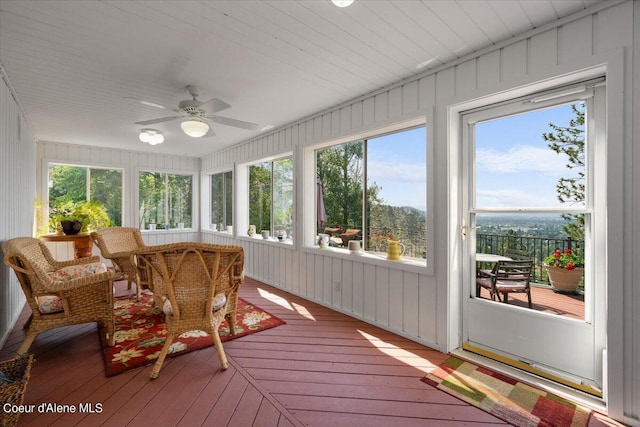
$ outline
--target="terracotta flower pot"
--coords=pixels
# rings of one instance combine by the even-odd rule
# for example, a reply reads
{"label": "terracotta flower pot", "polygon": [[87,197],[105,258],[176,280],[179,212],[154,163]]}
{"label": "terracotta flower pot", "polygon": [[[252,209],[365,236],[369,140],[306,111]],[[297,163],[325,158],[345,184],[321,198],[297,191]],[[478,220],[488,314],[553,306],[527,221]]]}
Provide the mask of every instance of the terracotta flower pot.
{"label": "terracotta flower pot", "polygon": [[584,273],[584,268],[576,268],[569,270],[562,268],[550,266],[545,266],[549,277],[550,282],[554,289],[563,292],[576,292]]}

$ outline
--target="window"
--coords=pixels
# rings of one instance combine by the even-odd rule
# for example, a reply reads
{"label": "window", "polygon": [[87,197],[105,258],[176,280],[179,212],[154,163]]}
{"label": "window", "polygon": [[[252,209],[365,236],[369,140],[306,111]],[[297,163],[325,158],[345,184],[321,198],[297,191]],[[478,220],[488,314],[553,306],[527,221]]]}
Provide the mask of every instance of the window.
{"label": "window", "polygon": [[427,254],[426,239],[426,187],[427,181],[426,160],[426,127],[420,126],[381,135],[377,135],[315,150],[315,161],[319,206],[324,205],[324,212],[320,209],[316,214],[317,233],[327,232],[332,235],[331,246],[346,247],[348,240],[361,239],[366,251],[385,253],[388,239],[399,240],[405,247],[404,257],[426,259]]}
{"label": "window", "polygon": [[230,231],[233,224],[233,173],[230,171],[209,175],[210,185],[210,222],[213,230],[222,231]]}
{"label": "window", "polygon": [[140,171],[139,176],[139,224],[141,229],[158,229],[193,228],[192,214],[193,210],[193,175],[170,174],[160,172]]}
{"label": "window", "polygon": [[[86,213],[95,219],[92,228],[111,225],[118,226],[122,225],[123,171],[119,169],[102,168],[56,164],[49,164],[48,168],[49,206],[49,219],[74,212]],[[99,217],[107,215],[108,219],[99,220]],[[102,213],[102,207],[106,212]]]}
{"label": "window", "polygon": [[257,234],[267,230],[270,236],[283,236],[291,239],[293,232],[293,162],[292,157],[288,157],[271,161],[266,161],[248,166],[249,195],[248,199],[249,225],[255,225]]}

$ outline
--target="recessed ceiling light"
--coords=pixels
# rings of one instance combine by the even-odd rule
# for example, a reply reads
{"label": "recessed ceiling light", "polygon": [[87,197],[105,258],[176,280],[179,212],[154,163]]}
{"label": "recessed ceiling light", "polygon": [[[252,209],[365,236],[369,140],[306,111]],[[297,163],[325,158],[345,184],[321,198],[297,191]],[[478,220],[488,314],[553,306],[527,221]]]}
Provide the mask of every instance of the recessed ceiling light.
{"label": "recessed ceiling light", "polygon": [[350,6],[352,4],[354,0],[332,0],[332,3],[337,6],[342,8]]}
{"label": "recessed ceiling light", "polygon": [[274,128],[274,125],[268,124],[270,125],[267,125],[260,129],[261,132],[263,132]]}
{"label": "recessed ceiling light", "polygon": [[437,60],[437,58],[435,57],[424,61],[420,63],[416,66],[416,69],[419,70],[426,67]]}

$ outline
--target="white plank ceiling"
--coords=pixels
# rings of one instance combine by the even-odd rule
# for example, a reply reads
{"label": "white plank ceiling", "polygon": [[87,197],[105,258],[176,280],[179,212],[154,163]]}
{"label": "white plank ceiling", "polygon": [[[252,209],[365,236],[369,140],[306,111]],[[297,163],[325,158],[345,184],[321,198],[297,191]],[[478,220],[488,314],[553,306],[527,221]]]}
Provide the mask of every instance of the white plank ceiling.
{"label": "white plank ceiling", "polygon": [[176,108],[179,101],[190,98],[184,86],[191,84],[201,87],[201,101],[216,97],[232,105],[219,115],[265,125],[281,126],[462,57],[592,6],[599,0],[459,1],[407,1],[357,0],[348,8],[338,8],[327,0],[301,1],[64,1],[0,0],[0,62],[14,89],[37,138],[41,140],[200,157],[261,134],[214,123],[215,138],[195,139],[183,135],[178,120],[147,126],[163,131],[167,140],[161,145],[151,146],[138,141],[139,121],[174,115],[171,111],[146,106],[125,97],[133,97]]}

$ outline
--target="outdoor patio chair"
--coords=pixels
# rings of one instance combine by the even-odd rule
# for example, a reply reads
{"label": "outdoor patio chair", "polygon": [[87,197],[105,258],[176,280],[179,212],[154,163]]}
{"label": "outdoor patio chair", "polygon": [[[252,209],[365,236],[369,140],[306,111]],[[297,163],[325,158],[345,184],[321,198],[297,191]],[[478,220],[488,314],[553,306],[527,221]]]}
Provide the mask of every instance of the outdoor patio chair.
{"label": "outdoor patio chair", "polygon": [[360,240],[361,238],[361,230],[359,229],[346,229],[343,233],[339,234],[342,241],[342,245],[345,247],[348,247],[349,241],[354,240]]}
{"label": "outdoor patio chair", "polygon": [[[494,266],[491,272],[487,272],[483,275],[476,278],[476,295],[480,295],[481,288],[485,288],[489,291],[491,299],[494,301],[497,295],[498,300],[508,304],[508,293],[526,293],[528,298],[528,307],[532,309],[532,304],[530,288],[530,279],[533,266],[533,260],[500,260]],[[504,299],[499,298],[501,293]]]}
{"label": "outdoor patio chair", "polygon": [[[133,256],[148,269],[154,291],[165,298],[163,310],[168,328],[167,338],[150,376],[152,379],[157,378],[174,338],[184,333],[195,330],[204,331],[212,336],[222,370],[228,369],[228,364],[218,331],[220,325],[228,314],[235,318],[238,290],[243,281],[243,271],[244,255],[242,247],[190,242],[154,246],[134,252]],[[229,321],[230,332],[235,330],[235,321]]]}
{"label": "outdoor patio chair", "polygon": [[24,341],[18,350],[19,355],[26,353],[37,335],[44,331],[65,326],[94,322],[106,327],[106,341],[109,346],[113,345],[114,327],[113,275],[100,260],[98,256],[75,259],[68,261],[55,261],[46,245],[37,239],[28,237],[10,239],[4,243],[3,248],[5,264],[14,270],[32,312],[24,327],[26,329]]}
{"label": "outdoor patio chair", "polygon": [[131,289],[132,283],[136,283],[136,295],[138,300],[140,300],[140,288],[148,284],[147,278],[144,274],[137,276],[138,271],[131,260],[131,255],[132,251],[146,247],[139,229],[132,227],[110,227],[91,232],[90,235],[93,241],[100,250],[102,257],[111,261],[116,273],[114,280],[121,280],[126,279],[128,283],[128,289]]}

